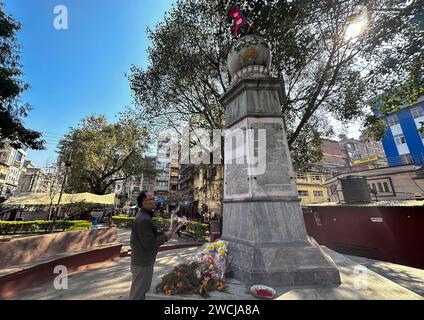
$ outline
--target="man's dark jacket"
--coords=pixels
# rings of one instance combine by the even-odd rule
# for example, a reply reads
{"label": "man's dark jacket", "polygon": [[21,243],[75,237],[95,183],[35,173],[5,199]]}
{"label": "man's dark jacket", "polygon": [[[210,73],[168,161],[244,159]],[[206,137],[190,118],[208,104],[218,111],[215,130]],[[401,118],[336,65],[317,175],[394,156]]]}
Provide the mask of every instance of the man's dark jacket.
{"label": "man's dark jacket", "polygon": [[154,225],[152,218],[154,212],[144,209],[142,209],[137,215],[132,225],[131,240],[131,265],[145,267],[154,265],[158,251],[160,246],[166,242],[165,237],[162,232],[159,232]]}

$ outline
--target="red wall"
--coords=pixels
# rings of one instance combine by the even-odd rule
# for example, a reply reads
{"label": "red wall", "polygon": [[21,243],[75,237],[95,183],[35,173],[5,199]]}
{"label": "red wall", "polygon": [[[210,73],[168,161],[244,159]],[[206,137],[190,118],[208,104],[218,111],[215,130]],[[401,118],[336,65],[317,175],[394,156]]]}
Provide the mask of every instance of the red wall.
{"label": "red wall", "polygon": [[77,252],[84,249],[93,248],[103,245],[112,243],[117,241],[117,232],[116,228],[107,228],[103,229],[94,229],[83,231],[77,231],[63,232],[15,239],[8,242],[0,243],[0,269],[25,263],[51,256],[65,252]]}
{"label": "red wall", "polygon": [[[342,253],[360,256],[424,269],[424,207],[359,207],[339,206],[337,207],[322,207],[304,208],[303,213],[307,232],[320,244]],[[323,225],[318,226],[313,213],[317,213]],[[373,222],[371,218],[382,219],[382,222]]]}

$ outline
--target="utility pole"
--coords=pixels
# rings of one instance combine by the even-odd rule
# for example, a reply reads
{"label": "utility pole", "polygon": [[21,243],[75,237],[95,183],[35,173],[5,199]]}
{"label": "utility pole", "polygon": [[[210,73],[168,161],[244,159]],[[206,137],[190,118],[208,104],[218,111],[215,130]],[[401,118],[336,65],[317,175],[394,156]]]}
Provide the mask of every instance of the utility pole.
{"label": "utility pole", "polygon": [[61,206],[61,201],[64,190],[66,183],[67,179],[68,171],[71,166],[71,160],[72,152],[71,152],[68,157],[68,158],[65,162],[65,170],[62,184],[59,196],[57,207],[57,209],[53,216],[53,221],[52,232],[54,228],[54,223],[57,219],[58,216],[60,212]]}

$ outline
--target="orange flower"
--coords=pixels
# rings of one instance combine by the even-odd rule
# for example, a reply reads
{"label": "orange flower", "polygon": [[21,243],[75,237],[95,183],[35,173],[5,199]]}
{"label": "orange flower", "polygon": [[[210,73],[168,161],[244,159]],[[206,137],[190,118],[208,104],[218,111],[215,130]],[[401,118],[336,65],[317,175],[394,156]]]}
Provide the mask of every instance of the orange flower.
{"label": "orange flower", "polygon": [[225,288],[225,284],[223,283],[218,283],[217,288],[215,288],[219,291],[223,291]]}

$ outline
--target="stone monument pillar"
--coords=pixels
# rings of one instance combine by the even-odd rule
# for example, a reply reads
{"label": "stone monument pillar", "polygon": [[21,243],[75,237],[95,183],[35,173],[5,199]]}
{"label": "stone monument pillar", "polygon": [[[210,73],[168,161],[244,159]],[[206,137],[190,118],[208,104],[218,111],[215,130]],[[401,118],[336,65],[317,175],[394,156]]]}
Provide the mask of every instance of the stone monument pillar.
{"label": "stone monument pillar", "polygon": [[236,41],[229,54],[228,64],[233,80],[232,87],[220,98],[226,109],[225,168],[223,209],[224,215],[222,239],[229,242],[229,258],[232,276],[240,281],[251,284],[264,284],[274,286],[315,285],[335,285],[340,283],[339,273],[333,261],[321,251],[319,247],[309,241],[306,233],[281,111],[282,94],[279,80],[270,76],[271,55],[269,45],[259,35],[246,35]]}

